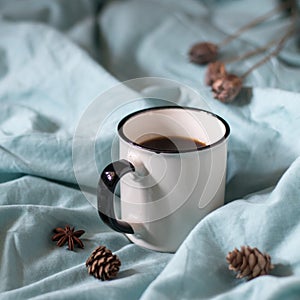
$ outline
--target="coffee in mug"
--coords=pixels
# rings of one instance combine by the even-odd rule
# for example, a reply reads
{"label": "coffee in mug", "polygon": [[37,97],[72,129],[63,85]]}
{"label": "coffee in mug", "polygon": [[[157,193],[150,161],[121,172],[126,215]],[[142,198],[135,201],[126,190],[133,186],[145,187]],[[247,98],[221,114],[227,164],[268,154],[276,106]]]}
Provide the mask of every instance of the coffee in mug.
{"label": "coffee in mug", "polygon": [[147,136],[145,137],[143,142],[139,142],[139,144],[143,147],[151,149],[155,151],[156,150],[157,152],[162,151],[166,152],[167,151],[173,152],[174,151],[183,151],[195,148],[201,148],[205,146],[205,143],[202,142],[196,139],[188,138],[181,136],[173,136],[169,137],[165,136],[159,136],[159,135],[156,137],[152,137],[148,139],[147,140]]}

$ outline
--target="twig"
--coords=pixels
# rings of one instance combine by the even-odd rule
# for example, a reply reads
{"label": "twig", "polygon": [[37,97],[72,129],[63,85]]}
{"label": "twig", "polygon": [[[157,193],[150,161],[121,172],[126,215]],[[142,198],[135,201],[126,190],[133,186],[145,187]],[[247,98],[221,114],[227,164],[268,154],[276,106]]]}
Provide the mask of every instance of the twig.
{"label": "twig", "polygon": [[[296,29],[298,13],[296,9],[295,9],[293,10],[292,11],[292,21],[290,26],[286,33],[285,33],[279,41],[274,40],[270,41],[267,45],[264,46],[248,52],[229,61],[230,62],[241,60],[245,58],[249,57],[264,51],[269,49],[268,48],[276,43],[278,43],[277,44],[276,48],[262,59],[255,64],[240,77],[243,79],[249,75],[253,70],[259,67],[265,63],[269,60],[274,56],[278,55],[284,46],[287,40],[295,33]],[[291,1],[287,1],[284,6],[292,5]]]}
{"label": "twig", "polygon": [[271,40],[270,42],[263,46],[250,51],[245,53],[245,54],[235,57],[233,57],[223,61],[223,62],[227,64],[239,61],[250,57],[265,51],[269,49],[271,46],[276,44],[277,42],[278,44],[278,39],[273,39],[275,40]]}
{"label": "twig", "polygon": [[274,56],[275,56],[281,51],[284,46],[286,41],[292,36],[295,30],[294,26],[293,28],[288,31],[280,40],[277,45],[276,48],[265,57],[261,60],[259,61],[246,71],[241,77],[243,79],[249,75],[252,71],[265,63],[269,60]]}
{"label": "twig", "polygon": [[218,45],[219,48],[226,45],[230,42],[236,38],[244,32],[254,27],[271,17],[276,13],[281,11],[287,7],[289,7],[291,4],[291,0],[290,0],[285,3],[279,5],[270,11],[263,15],[255,19],[249,23],[245,25],[236,31],[234,34],[230,35],[221,41]]}

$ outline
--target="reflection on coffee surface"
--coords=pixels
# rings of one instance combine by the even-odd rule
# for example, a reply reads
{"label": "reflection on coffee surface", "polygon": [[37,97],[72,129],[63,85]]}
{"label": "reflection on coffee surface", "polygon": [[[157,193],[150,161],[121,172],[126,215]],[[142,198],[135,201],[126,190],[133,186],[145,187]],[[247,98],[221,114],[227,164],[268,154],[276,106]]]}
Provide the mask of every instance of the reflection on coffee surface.
{"label": "reflection on coffee surface", "polygon": [[168,137],[164,136],[156,136],[148,139],[144,137],[145,141],[139,142],[139,145],[143,146],[143,147],[157,151],[176,152],[194,150],[202,148],[206,146],[206,144],[196,139],[178,136],[172,136]]}

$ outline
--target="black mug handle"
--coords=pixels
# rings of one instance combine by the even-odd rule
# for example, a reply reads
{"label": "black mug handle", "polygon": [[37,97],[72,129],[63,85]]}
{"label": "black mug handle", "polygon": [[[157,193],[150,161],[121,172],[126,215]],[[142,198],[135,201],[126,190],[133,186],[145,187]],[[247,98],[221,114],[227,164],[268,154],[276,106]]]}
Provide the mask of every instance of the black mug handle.
{"label": "black mug handle", "polygon": [[115,231],[124,233],[133,234],[134,231],[131,225],[124,221],[117,220],[115,215],[114,206],[114,195],[116,187],[121,177],[128,173],[136,171],[134,167],[131,163],[123,159],[118,161],[113,162],[106,166],[101,175],[98,183],[97,194],[97,200],[98,212],[100,217],[103,221],[106,224]]}

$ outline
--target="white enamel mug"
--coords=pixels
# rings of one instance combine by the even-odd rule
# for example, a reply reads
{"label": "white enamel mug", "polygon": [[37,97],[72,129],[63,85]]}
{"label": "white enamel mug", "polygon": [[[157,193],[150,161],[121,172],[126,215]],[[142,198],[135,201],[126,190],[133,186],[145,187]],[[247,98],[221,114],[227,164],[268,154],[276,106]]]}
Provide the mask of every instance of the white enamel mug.
{"label": "white enamel mug", "polygon": [[[213,113],[201,109],[173,106],[146,109],[132,113],[121,120],[118,126],[118,132],[120,148],[120,160],[109,164],[103,171],[100,178],[97,191],[98,211],[101,218],[106,224],[116,231],[125,233],[130,240],[136,244],[150,249],[165,252],[175,252],[194,226],[206,215],[224,204],[224,200],[227,157],[227,145],[230,129],[226,121]],[[206,145],[195,144],[188,148],[181,149],[181,144],[175,149],[158,149],[145,144],[146,141],[164,136],[171,140],[177,138],[183,138],[195,141],[200,141]],[[121,208],[121,218],[117,219],[114,207],[114,192],[120,180]]]}

